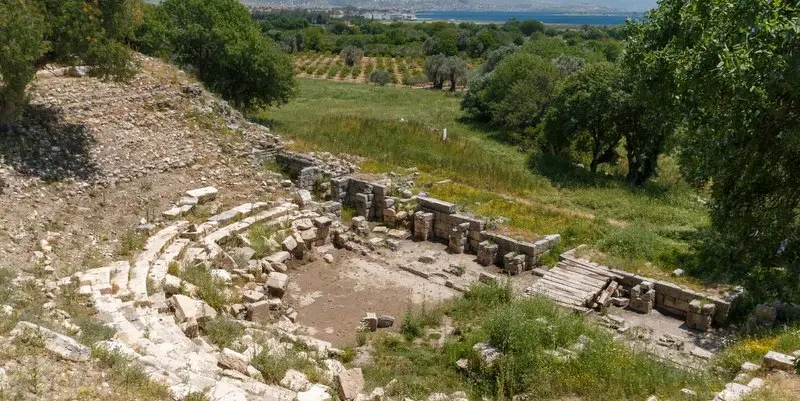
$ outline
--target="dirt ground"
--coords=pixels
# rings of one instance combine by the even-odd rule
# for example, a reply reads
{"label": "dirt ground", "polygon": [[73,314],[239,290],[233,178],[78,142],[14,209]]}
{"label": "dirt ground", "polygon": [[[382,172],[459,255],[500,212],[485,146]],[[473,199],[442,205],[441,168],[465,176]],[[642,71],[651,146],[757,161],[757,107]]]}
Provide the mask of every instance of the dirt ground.
{"label": "dirt ground", "polygon": [[[457,255],[446,254],[446,245],[429,242],[402,241],[397,252],[384,248],[364,256],[342,250],[335,250],[330,246],[317,250],[321,254],[327,252],[335,256],[333,263],[327,263],[321,258],[314,262],[291,270],[288,302],[298,310],[298,323],[311,328],[314,336],[340,346],[354,345],[361,319],[367,311],[396,317],[395,325],[390,330],[399,331],[404,315],[409,309],[436,306],[460,293],[446,286],[447,280],[463,287],[476,282],[480,272],[499,273],[496,267],[486,268],[476,263],[474,255],[463,254]],[[465,271],[461,278],[445,272],[452,265],[462,265]],[[413,266],[415,270],[429,274],[428,280],[405,270],[399,266]],[[515,286],[523,287],[529,275],[524,275],[512,280]],[[432,264],[419,262],[421,255],[433,258]]]}

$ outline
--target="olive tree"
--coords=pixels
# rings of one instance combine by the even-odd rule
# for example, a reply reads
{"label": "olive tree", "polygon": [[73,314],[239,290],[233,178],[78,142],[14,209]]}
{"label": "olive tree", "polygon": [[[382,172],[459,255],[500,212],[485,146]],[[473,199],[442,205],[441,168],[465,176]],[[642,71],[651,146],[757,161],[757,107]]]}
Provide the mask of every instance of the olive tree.
{"label": "olive tree", "polygon": [[800,11],[793,2],[775,2],[703,0],[661,0],[658,8],[647,15],[644,22],[629,25],[629,44],[622,60],[649,85],[647,96],[668,110],[673,109],[683,127],[678,143],[681,150],[683,172],[692,182],[711,184],[711,223],[714,234],[703,248],[709,267],[719,266],[721,270],[747,284],[749,289],[764,297],[780,296],[787,300],[800,300],[800,182],[800,120],[798,113],[800,106],[800,37],[796,30]]}
{"label": "olive tree", "polygon": [[360,61],[364,54],[363,50],[357,47],[350,45],[352,46],[346,46],[340,53],[340,57],[345,63],[348,67],[352,67]]}
{"label": "olive tree", "polygon": [[84,64],[93,66],[92,74],[104,79],[124,80],[132,76],[135,70],[131,53],[125,44],[133,30],[140,3],[134,0],[114,0],[89,2],[82,0],[5,0],[0,3],[0,90],[0,124],[9,124],[17,118],[26,102],[26,88],[35,75],[37,69],[52,62],[70,66]]}

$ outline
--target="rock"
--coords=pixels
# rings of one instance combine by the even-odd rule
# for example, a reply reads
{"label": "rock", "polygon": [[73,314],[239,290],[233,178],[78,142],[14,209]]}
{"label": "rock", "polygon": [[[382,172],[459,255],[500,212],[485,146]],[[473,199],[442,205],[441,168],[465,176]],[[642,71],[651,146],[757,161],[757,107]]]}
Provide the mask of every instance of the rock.
{"label": "rock", "polygon": [[181,291],[181,279],[168,273],[165,277],[164,282],[162,287],[166,294],[170,295],[179,294]]}
{"label": "rock", "polygon": [[198,337],[200,333],[198,321],[193,316],[184,322],[179,324],[186,337],[190,338],[194,338]]}
{"label": "rock", "polygon": [[758,370],[761,368],[760,365],[755,364],[750,362],[745,362],[741,365],[740,370],[743,372],[753,372]]}
{"label": "rock", "polygon": [[243,291],[243,298],[246,302],[251,303],[259,302],[260,301],[264,299],[265,295],[264,293],[258,291],[250,290],[245,290],[247,291]]}
{"label": "rock", "polygon": [[385,397],[385,393],[384,389],[380,387],[376,387],[370,394],[368,398],[369,401],[383,401],[384,397]]}
{"label": "rock", "polygon": [[310,205],[313,201],[310,191],[303,189],[299,189],[295,194],[294,201],[301,207],[305,207]]}
{"label": "rock", "polygon": [[186,193],[189,197],[197,198],[197,204],[202,204],[211,201],[215,199],[218,192],[217,188],[211,187],[206,187],[187,191]]}
{"label": "rock", "polygon": [[269,274],[267,281],[265,286],[269,294],[275,297],[282,298],[288,283],[288,277],[285,273],[274,272]]}
{"label": "rock", "polygon": [[492,346],[488,343],[478,343],[473,346],[473,351],[477,352],[480,355],[482,363],[487,366],[493,365],[497,360],[503,356],[502,352],[498,349]]}
{"label": "rock", "polygon": [[748,382],[747,387],[752,388],[750,389],[756,390],[762,388],[766,385],[764,379],[760,378],[754,378]]}
{"label": "rock", "polygon": [[682,269],[676,269],[672,271],[672,276],[676,277],[680,277],[684,275],[684,270]]}
{"label": "rock", "polygon": [[314,385],[307,391],[297,393],[297,401],[330,401],[333,399],[325,387],[320,385]]}
{"label": "rock", "polygon": [[29,322],[19,321],[11,332],[11,336],[22,339],[34,339],[43,341],[45,349],[57,356],[66,360],[78,362],[84,362],[89,360],[91,356],[91,350],[87,347],[79,343],[70,337],[57,333],[53,331]]}
{"label": "rock", "polygon": [[648,397],[646,401],[659,401],[659,399],[654,395],[649,397]]}
{"label": "rock", "polygon": [[224,348],[218,358],[218,365],[223,368],[228,369],[234,370],[244,374],[248,374],[248,369],[247,371],[248,363],[247,358],[242,354],[227,348]]}
{"label": "rock", "polygon": [[427,255],[420,256],[418,260],[419,262],[427,264],[431,264],[435,262],[435,256],[431,254],[425,254]]}
{"label": "rock", "polygon": [[360,368],[354,368],[340,373],[336,378],[336,383],[338,387],[340,400],[354,400],[363,390],[365,384],[363,374]]}
{"label": "rock", "polygon": [[186,321],[191,318],[197,319],[198,321],[204,319],[212,319],[217,316],[217,312],[209,305],[203,301],[193,299],[183,295],[174,295],[169,301],[170,305],[175,313],[176,320],[181,323]]}
{"label": "rock", "polygon": [[245,391],[225,381],[217,381],[211,392],[211,401],[247,401],[248,399]]}
{"label": "rock", "polygon": [[448,395],[444,393],[431,393],[426,400],[427,401],[450,401],[450,399]]}
{"label": "rock", "polygon": [[333,255],[327,253],[323,255],[323,260],[328,263],[333,263],[334,259]]}
{"label": "rock", "polygon": [[795,366],[796,360],[794,357],[773,351],[769,351],[764,357],[763,362],[763,366],[768,369],[774,369],[787,371],[791,372],[795,372]]}
{"label": "rock", "polygon": [[479,282],[486,284],[495,284],[499,281],[498,280],[496,275],[484,272],[481,272],[479,276]]}
{"label": "rock", "polygon": [[272,320],[270,312],[270,303],[266,299],[261,301],[257,302],[247,305],[247,316],[250,321],[263,324],[268,323]]}
{"label": "rock", "polygon": [[630,302],[631,301],[627,298],[619,297],[613,297],[612,296],[611,301],[614,306],[621,307],[623,308],[628,306]]}
{"label": "rock", "polygon": [[9,389],[9,380],[8,376],[3,368],[0,368],[0,393],[4,392]]}
{"label": "rock", "polygon": [[392,327],[396,319],[392,316],[386,315],[379,315],[377,318],[377,328],[385,328]]}
{"label": "rock", "polygon": [[709,359],[713,357],[713,353],[709,351],[699,347],[695,346],[690,352],[690,354],[696,357],[703,359]]}
{"label": "rock", "polygon": [[294,236],[287,236],[282,243],[283,248],[285,251],[292,252],[297,248],[298,244]]}
{"label": "rock", "polygon": [[290,253],[285,251],[281,251],[273,254],[265,258],[266,261],[274,266],[274,264],[279,263],[283,263],[292,258]]}
{"label": "rock", "polygon": [[306,391],[310,389],[311,385],[306,375],[296,370],[288,369],[280,383],[281,386],[297,392]]}
{"label": "rock", "polygon": [[681,388],[681,393],[684,398],[692,398],[696,397],[697,393],[689,389],[683,388],[682,390]]}
{"label": "rock", "polygon": [[376,314],[371,312],[369,312],[365,314],[365,315],[361,320],[369,331],[376,331],[378,327],[378,318]]}
{"label": "rock", "polygon": [[232,281],[232,277],[230,273],[227,271],[223,269],[212,269],[210,272],[211,276],[215,279],[222,282],[226,283],[230,283]]}

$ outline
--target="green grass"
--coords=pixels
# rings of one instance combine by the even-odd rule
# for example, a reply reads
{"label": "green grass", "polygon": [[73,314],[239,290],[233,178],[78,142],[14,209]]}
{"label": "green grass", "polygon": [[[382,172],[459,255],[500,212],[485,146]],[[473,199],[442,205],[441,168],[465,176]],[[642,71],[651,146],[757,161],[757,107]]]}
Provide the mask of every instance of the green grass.
{"label": "green grass", "polygon": [[[581,315],[571,314],[545,299],[514,299],[508,285],[478,285],[443,310],[451,317],[455,330],[448,338],[443,348],[433,348],[426,342],[408,342],[396,334],[382,333],[372,338],[374,363],[363,367],[367,383],[372,386],[383,386],[394,377],[400,382],[388,394],[419,399],[433,392],[467,391],[472,398],[478,399],[484,396],[505,400],[524,393],[530,400],[551,400],[572,397],[583,400],[642,400],[654,394],[661,399],[679,399],[681,388],[689,388],[697,392],[700,399],[709,399],[731,376],[717,373],[689,371],[656,359],[646,354],[633,351]],[[495,366],[481,366],[479,358],[471,349],[477,342],[488,342],[502,351],[504,355]],[[454,363],[463,357],[471,362],[468,372],[459,372]],[[560,358],[553,353],[570,354],[571,358]],[[581,342],[585,344],[582,350],[575,346]]]}
{"label": "green grass", "polygon": [[[511,233],[531,237],[555,233],[562,234],[562,250],[585,243],[603,252],[599,257],[605,262],[646,275],[664,276],[680,265],[680,256],[686,256],[696,232],[708,224],[707,209],[697,201],[697,193],[682,183],[675,162],[668,157],[664,158],[660,175],[647,187],[635,189],[628,186],[621,175],[622,167],[610,168],[596,175],[558,161],[534,157],[505,142],[508,133],[476,125],[462,119],[458,95],[436,91],[332,82],[299,78],[299,96],[283,108],[263,111],[253,116],[257,120],[274,122],[277,132],[295,140],[294,147],[300,150],[319,150],[360,155],[368,160],[361,166],[364,172],[379,173],[417,167],[422,174],[417,180],[418,187],[449,178],[453,183],[435,186],[427,191],[433,196],[464,205],[469,211],[489,217],[503,216],[511,219],[508,227]],[[441,142],[441,132],[445,126],[448,130],[448,143]],[[647,244],[636,244],[641,237]],[[696,284],[684,279],[683,284]],[[379,58],[379,70],[384,63]]]}
{"label": "green grass", "polygon": [[123,399],[134,399],[142,401],[171,399],[171,395],[169,389],[165,385],[151,381],[142,367],[137,363],[130,361],[120,354],[99,349],[93,349],[93,356],[98,359],[103,367],[109,369],[109,374],[110,380],[122,393]]}
{"label": "green grass", "polygon": [[210,306],[220,312],[223,307],[229,303],[229,296],[225,287],[225,283],[213,277],[211,271],[202,266],[186,266],[179,277],[187,282],[197,286],[197,296],[204,301]]}
{"label": "green grass", "polygon": [[220,316],[214,319],[200,322],[200,327],[204,335],[206,335],[212,344],[216,345],[220,348],[230,348],[234,342],[243,336],[245,332],[244,326],[233,319],[224,316]]}

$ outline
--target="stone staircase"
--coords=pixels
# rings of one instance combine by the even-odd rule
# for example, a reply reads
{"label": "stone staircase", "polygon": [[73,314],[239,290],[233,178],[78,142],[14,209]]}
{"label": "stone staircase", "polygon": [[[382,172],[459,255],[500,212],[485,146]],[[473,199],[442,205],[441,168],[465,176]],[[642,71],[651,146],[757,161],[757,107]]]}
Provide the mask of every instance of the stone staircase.
{"label": "stone staircase", "polygon": [[[242,354],[227,349],[222,351],[200,338],[189,338],[167,305],[164,287],[170,264],[201,261],[218,262],[224,255],[223,246],[258,222],[271,226],[290,224],[295,220],[307,218],[314,213],[300,210],[296,204],[288,202],[256,202],[241,205],[211,217],[206,222],[194,225],[184,220],[173,222],[149,237],[142,251],[137,254],[132,264],[127,261],[117,261],[108,266],[94,269],[64,279],[58,284],[65,285],[79,282],[79,292],[90,297],[98,312],[98,318],[117,331],[112,340],[97,343],[96,347],[121,354],[142,365],[151,379],[169,386],[175,400],[181,400],[191,393],[204,393],[215,401],[263,400],[288,401],[298,398],[298,392],[259,381],[260,373],[250,366],[244,371],[230,369],[220,360],[226,352],[240,355],[245,366],[262,350],[261,346],[251,342]],[[331,344],[310,337],[295,335],[298,326],[282,320],[268,328],[285,339],[303,342],[320,357],[327,358]],[[306,394],[300,393],[300,398],[322,400],[331,398],[316,385]]]}

